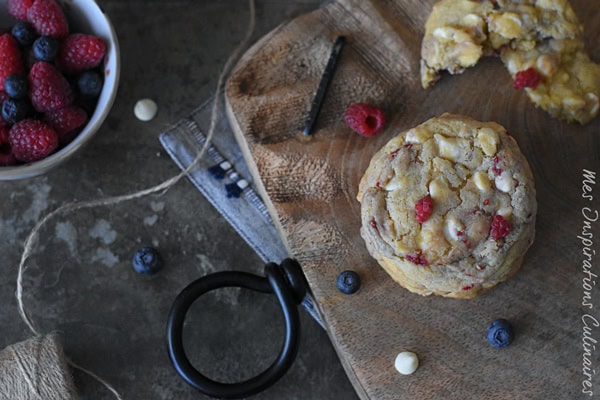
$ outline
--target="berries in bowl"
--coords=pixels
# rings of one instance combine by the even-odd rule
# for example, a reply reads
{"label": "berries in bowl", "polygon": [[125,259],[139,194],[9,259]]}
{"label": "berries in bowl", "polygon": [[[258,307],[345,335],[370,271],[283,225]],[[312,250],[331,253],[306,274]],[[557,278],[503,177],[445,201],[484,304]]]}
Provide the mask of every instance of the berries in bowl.
{"label": "berries in bowl", "polygon": [[120,59],[117,37],[109,20],[94,0],[0,0],[0,180],[22,179],[42,174],[65,161],[92,138],[108,114],[116,96],[120,69]]}

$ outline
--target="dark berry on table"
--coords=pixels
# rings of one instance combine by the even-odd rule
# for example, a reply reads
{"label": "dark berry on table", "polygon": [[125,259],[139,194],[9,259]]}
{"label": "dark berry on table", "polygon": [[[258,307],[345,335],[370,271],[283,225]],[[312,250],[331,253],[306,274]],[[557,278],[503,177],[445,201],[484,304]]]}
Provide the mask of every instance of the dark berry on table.
{"label": "dark berry on table", "polygon": [[358,291],[360,287],[361,283],[360,276],[354,271],[343,271],[338,277],[336,283],[337,289],[341,292],[345,294],[352,294]]}
{"label": "dark berry on table", "polygon": [[104,57],[106,50],[106,46],[102,39],[91,35],[81,34],[71,34],[63,41],[58,59],[58,63],[63,70],[68,73],[73,73],[80,72],[94,68],[99,65]]}
{"label": "dark berry on table", "polygon": [[428,195],[418,200],[415,205],[416,219],[419,223],[423,223],[427,221],[430,217],[432,213],[433,209],[433,201],[430,195]]}
{"label": "dark berry on table", "polygon": [[5,91],[11,98],[18,99],[23,99],[27,97],[28,93],[28,80],[25,74],[11,74],[5,79],[4,86]]}
{"label": "dark berry on table", "polygon": [[60,48],[60,42],[56,39],[46,36],[42,36],[34,41],[33,46],[33,51],[34,55],[37,60],[50,62],[54,60],[57,56],[59,52]]}
{"label": "dark berry on table", "polygon": [[80,93],[85,96],[90,97],[97,97],[100,95],[103,85],[103,79],[100,73],[96,71],[86,71],[80,75],[77,82]]}
{"label": "dark berry on table", "polygon": [[16,73],[25,73],[21,56],[21,52],[17,41],[10,33],[6,33],[0,36],[0,88],[3,88],[5,79],[10,75]]}
{"label": "dark berry on table", "polygon": [[58,146],[58,136],[54,130],[42,121],[30,119],[26,119],[17,123],[11,127],[9,134],[9,140],[12,151],[16,159],[20,161],[27,162],[37,161],[46,157],[52,153]]}
{"label": "dark berry on table", "polygon": [[35,40],[38,36],[34,28],[28,23],[24,21],[18,21],[13,27],[11,31],[12,34],[22,47],[28,47],[32,45]]}
{"label": "dark berry on table", "polygon": [[143,247],[136,252],[133,258],[133,262],[132,264],[135,271],[141,274],[152,275],[158,272],[162,267],[162,261],[160,256],[157,250],[151,247]]}
{"label": "dark berry on table", "polygon": [[500,239],[508,235],[511,231],[511,226],[509,222],[505,218],[500,215],[495,215],[492,221],[490,233],[491,237],[495,240]]}
{"label": "dark berry on table", "polygon": [[34,0],[8,0],[6,5],[7,7],[8,14],[17,19],[23,21],[27,21],[27,14],[28,10],[32,7]]}
{"label": "dark berry on table", "polygon": [[497,319],[492,323],[488,329],[487,336],[489,343],[498,348],[503,348],[508,346],[514,340],[514,336],[511,324],[507,320],[503,319]]}
{"label": "dark berry on table", "polygon": [[2,118],[10,124],[14,124],[24,119],[29,115],[30,111],[30,105],[26,99],[13,99],[11,98],[6,100],[2,104]]}
{"label": "dark berry on table", "polygon": [[532,67],[525,70],[517,72],[514,80],[513,85],[515,89],[528,88],[536,89],[541,80],[541,76],[535,68]]}
{"label": "dark berry on table", "polygon": [[382,129],[385,124],[385,115],[379,108],[363,103],[356,103],[351,105],[346,109],[344,118],[347,125],[356,132],[365,137],[370,137],[375,135]]}
{"label": "dark berry on table", "polygon": [[27,20],[34,28],[39,35],[48,36],[59,39],[64,38],[68,35],[69,29],[68,23],[65,15],[59,4],[54,0],[35,0],[32,5],[27,11]]}
{"label": "dark berry on table", "polygon": [[69,83],[63,75],[51,64],[46,62],[41,61],[34,64],[29,73],[29,87],[30,99],[33,106],[38,112],[42,112],[55,111],[64,108],[72,103],[73,99],[73,95]]}

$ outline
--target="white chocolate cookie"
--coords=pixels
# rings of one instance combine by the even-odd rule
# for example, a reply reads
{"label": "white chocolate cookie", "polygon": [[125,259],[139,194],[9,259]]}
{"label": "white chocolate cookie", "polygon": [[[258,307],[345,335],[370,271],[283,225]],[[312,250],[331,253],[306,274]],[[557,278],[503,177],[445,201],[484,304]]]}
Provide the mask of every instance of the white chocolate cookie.
{"label": "white chocolate cookie", "polygon": [[535,220],[537,207],[533,177],[526,160],[512,137],[499,125],[493,122],[482,123],[464,116],[444,114],[396,136],[375,154],[360,183],[358,199],[361,203],[362,235],[369,252],[394,279],[410,291],[423,295],[435,294],[447,297],[472,298],[510,277],[519,269],[526,251],[533,241]]}
{"label": "white chocolate cookie", "polygon": [[600,95],[600,66],[592,62],[583,50],[583,30],[570,4],[565,0],[443,0],[435,5],[428,19],[421,54],[421,79],[424,89],[433,86],[443,70],[455,75],[475,65],[482,56],[499,52],[514,80],[518,73],[532,68],[539,77],[540,83],[526,88],[527,95],[534,103],[555,117],[584,124],[596,117],[599,111],[598,102]]}

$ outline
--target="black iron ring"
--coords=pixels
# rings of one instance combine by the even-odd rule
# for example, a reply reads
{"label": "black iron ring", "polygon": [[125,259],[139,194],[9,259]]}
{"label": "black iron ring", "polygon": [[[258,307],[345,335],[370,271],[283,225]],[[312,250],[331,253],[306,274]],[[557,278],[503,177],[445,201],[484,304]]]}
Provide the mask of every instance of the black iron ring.
{"label": "black iron ring", "polygon": [[[306,293],[306,284],[299,265],[295,260],[285,259],[280,267],[274,263],[270,263],[265,266],[265,277],[237,271],[218,272],[201,278],[188,285],[177,297],[171,309],[168,321],[167,334],[169,356],[178,374],[189,384],[206,395],[218,398],[233,399],[246,397],[261,392],[275,383],[289,370],[297,355],[300,335],[300,324],[297,306]],[[277,298],[285,320],[285,338],[278,357],[265,371],[254,377],[239,383],[222,383],[209,379],[194,368],[186,356],[183,344],[183,327],[186,314],[193,303],[201,296],[210,291],[226,287],[239,287],[265,293],[273,293]]]}

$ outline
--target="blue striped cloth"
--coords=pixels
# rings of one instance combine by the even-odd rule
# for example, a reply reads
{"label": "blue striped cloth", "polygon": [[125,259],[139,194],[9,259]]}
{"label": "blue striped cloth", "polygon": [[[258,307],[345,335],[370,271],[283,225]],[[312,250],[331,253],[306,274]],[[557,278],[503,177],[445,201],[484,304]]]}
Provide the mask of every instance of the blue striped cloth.
{"label": "blue striped cloth", "polygon": [[[289,256],[265,205],[252,184],[252,178],[233,133],[223,113],[218,119],[213,137],[206,154],[190,172],[187,176],[194,185],[262,259],[265,263],[270,262],[279,263]],[[210,99],[186,117],[160,135],[160,141],[163,147],[180,169],[186,169],[194,160],[206,141],[205,133],[209,130],[213,100]],[[303,305],[319,324],[324,325],[314,305],[314,301],[309,293],[303,301]]]}

